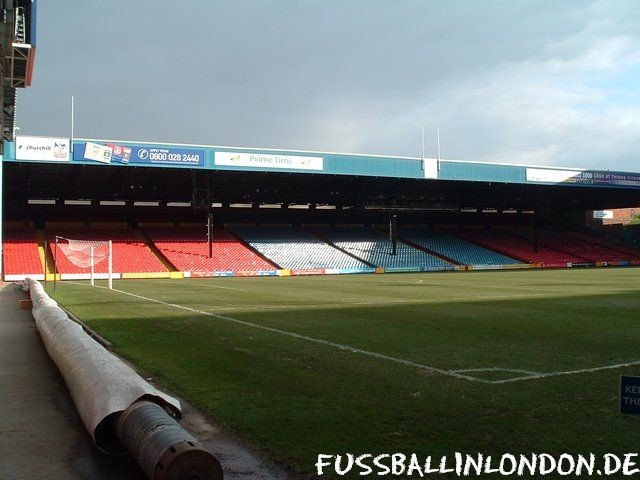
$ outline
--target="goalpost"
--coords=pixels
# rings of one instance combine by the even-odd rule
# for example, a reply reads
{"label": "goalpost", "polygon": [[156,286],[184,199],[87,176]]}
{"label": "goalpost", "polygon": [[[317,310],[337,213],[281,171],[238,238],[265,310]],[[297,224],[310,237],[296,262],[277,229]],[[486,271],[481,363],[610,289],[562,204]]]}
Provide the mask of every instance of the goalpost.
{"label": "goalpost", "polygon": [[91,270],[89,275],[91,286],[95,286],[95,282],[96,276],[95,267],[106,260],[107,262],[107,272],[108,288],[113,290],[113,248],[111,240],[98,241],[71,239],[59,236],[55,236],[54,259],[54,291],[55,289],[55,283],[58,271],[58,255],[60,251],[72,264],[81,268]]}

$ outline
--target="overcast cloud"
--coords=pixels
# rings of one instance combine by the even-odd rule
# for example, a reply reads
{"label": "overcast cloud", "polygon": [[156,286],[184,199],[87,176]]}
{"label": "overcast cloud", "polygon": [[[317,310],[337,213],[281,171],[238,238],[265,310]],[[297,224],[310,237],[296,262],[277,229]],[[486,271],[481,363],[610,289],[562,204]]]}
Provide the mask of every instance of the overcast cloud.
{"label": "overcast cloud", "polygon": [[76,136],[82,137],[421,156],[420,125],[426,126],[428,155],[434,155],[435,125],[440,122],[443,158],[614,169],[640,170],[640,5],[637,0],[558,1],[298,0],[263,1],[163,0],[40,0],[38,6],[38,43],[33,87],[19,93],[17,120],[23,134],[70,135],[69,105],[71,94],[76,98]]}

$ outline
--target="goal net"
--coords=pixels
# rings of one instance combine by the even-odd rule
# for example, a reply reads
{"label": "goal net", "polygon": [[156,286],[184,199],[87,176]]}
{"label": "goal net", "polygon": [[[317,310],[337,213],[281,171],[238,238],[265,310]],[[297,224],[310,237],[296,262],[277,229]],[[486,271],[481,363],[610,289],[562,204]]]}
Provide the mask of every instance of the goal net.
{"label": "goal net", "polygon": [[56,269],[59,262],[56,254],[62,254],[72,264],[82,269],[90,269],[90,275],[91,285],[95,285],[95,274],[96,266],[102,266],[101,270],[107,270],[108,274],[109,288],[112,288],[112,242],[109,240],[100,241],[73,239],[57,236],[55,240],[55,245],[56,255],[54,255],[56,263]]}

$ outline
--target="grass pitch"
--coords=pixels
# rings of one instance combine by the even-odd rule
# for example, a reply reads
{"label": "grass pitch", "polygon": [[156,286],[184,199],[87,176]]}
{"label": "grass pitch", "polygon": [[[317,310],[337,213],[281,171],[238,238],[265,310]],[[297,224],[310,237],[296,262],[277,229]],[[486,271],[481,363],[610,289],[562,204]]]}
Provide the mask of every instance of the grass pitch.
{"label": "grass pitch", "polygon": [[358,275],[334,277],[248,278],[114,281],[115,292],[71,282],[59,283],[54,298],[114,344],[116,350],[165,387],[185,397],[224,427],[302,474],[314,472],[317,454],[410,453],[452,456],[454,452],[584,454],[622,453],[638,451],[638,418],[618,414],[619,374],[640,374],[640,350],[640,268],[417,274]]}

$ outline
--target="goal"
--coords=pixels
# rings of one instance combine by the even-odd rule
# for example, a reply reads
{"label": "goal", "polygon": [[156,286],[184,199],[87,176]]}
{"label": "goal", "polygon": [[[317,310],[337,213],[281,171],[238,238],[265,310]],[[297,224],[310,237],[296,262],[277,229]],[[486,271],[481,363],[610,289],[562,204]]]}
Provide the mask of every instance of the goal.
{"label": "goal", "polygon": [[113,289],[113,266],[112,257],[113,249],[111,240],[90,240],[72,239],[56,235],[54,249],[54,265],[55,273],[58,273],[59,258],[58,255],[63,255],[74,265],[83,269],[89,269],[91,286],[95,286],[95,282],[96,276],[95,267],[105,262],[107,263],[107,270],[108,288]]}

